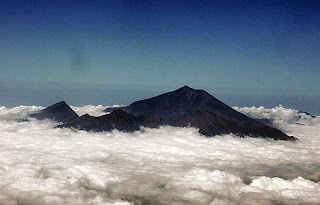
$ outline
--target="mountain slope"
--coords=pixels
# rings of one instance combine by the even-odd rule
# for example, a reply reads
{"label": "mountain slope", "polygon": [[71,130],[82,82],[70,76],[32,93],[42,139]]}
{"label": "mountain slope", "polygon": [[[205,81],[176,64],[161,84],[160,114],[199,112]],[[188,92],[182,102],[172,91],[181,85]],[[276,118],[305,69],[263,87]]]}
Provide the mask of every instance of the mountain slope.
{"label": "mountain slope", "polygon": [[205,91],[193,89],[187,86],[181,88],[152,98],[134,102],[126,107],[117,108],[114,110],[108,110],[112,113],[98,117],[94,117],[89,115],[85,115],[78,117],[69,106],[62,102],[49,107],[38,114],[33,114],[39,119],[44,118],[53,119],[65,123],[57,127],[70,127],[90,131],[110,131],[114,129],[129,132],[139,130],[141,126],[155,128],[160,126],[191,127],[198,128],[200,133],[209,137],[216,135],[227,134],[232,133],[242,137],[246,136],[251,137],[255,137],[270,138],[278,140],[296,140],[296,138],[287,135],[278,129],[270,127],[262,123],[243,115],[217,99]]}
{"label": "mountain slope", "polygon": [[218,116],[228,119],[235,119],[248,122],[254,123],[255,121],[248,117],[238,112],[203,90],[198,90],[185,86],[174,91],[170,92],[148,99],[137,101],[124,108],[123,109],[129,113],[135,115],[148,115],[155,116],[163,118],[169,118],[182,116],[191,113],[195,111],[207,111],[213,113]]}
{"label": "mountain slope", "polygon": [[65,101],[61,101],[40,111],[40,112],[29,115],[29,117],[35,118],[39,120],[48,119],[53,120],[64,123],[76,118],[78,118],[78,115],[67,105]]}

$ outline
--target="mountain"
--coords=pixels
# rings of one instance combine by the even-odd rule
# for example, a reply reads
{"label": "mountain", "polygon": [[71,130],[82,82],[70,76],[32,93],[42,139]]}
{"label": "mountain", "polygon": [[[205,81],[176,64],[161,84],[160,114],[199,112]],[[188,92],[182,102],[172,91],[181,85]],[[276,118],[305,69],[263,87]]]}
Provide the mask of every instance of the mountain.
{"label": "mountain", "polygon": [[293,141],[297,138],[288,135],[277,129],[269,126],[243,115],[217,99],[210,94],[203,90],[198,90],[185,86],[181,88],[152,98],[134,102],[128,106],[108,109],[104,111],[112,113],[98,117],[94,117],[86,114],[80,117],[76,117],[57,127],[69,127],[91,131],[109,131],[116,129],[129,132],[139,130],[141,126],[155,128],[168,125],[178,127],[193,127],[198,128],[200,133],[209,137],[217,135],[233,133],[241,137],[254,137],[271,138],[277,140],[289,140]]}
{"label": "mountain", "polygon": [[64,123],[68,122],[73,119],[78,118],[78,115],[69,107],[65,101],[62,101],[55,104],[44,109],[39,112],[29,115],[29,117],[35,118],[39,120],[48,119]]}
{"label": "mountain", "polygon": [[103,111],[107,113],[112,112],[116,110],[124,110],[125,108],[125,106],[122,106],[118,107],[109,107],[103,110]]}
{"label": "mountain", "polygon": [[122,110],[117,110],[109,114],[98,117],[91,116],[87,114],[80,117],[72,120],[67,123],[57,126],[59,128],[67,127],[71,127],[89,131],[110,131],[115,129],[127,132],[131,132],[140,129],[140,123],[137,117],[134,116]]}
{"label": "mountain", "polygon": [[[183,127],[188,126],[199,128],[199,132],[207,136],[211,136],[219,134],[224,134],[233,133],[242,136],[260,137],[277,139],[282,140],[294,140],[295,138],[288,136],[275,128],[270,127],[247,116],[233,109],[216,98],[204,90],[198,90],[185,86],[174,91],[162,94],[158,96],[147,99],[134,102],[126,107],[121,107],[116,109],[121,109],[135,116],[149,116],[149,118],[161,118],[161,125],[167,125]],[[142,123],[146,126],[155,126],[151,123],[145,121]]]}
{"label": "mountain", "polygon": [[129,113],[135,115],[148,115],[155,116],[167,119],[170,118],[183,116],[192,113],[196,111],[204,111],[212,113],[220,117],[227,119],[235,119],[248,122],[252,122],[252,119],[236,111],[211,95],[207,92],[203,90],[198,90],[185,86],[181,88],[171,92],[165,93],[161,95],[147,99],[135,102],[126,107],[122,108]]}

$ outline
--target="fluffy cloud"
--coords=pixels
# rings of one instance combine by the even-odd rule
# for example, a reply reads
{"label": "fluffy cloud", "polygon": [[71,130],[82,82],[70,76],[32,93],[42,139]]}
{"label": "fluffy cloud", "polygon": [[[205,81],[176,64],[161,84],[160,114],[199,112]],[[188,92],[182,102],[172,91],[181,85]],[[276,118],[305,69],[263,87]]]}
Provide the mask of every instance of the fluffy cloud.
{"label": "fluffy cloud", "polygon": [[109,108],[117,107],[121,107],[122,105],[105,106],[101,105],[95,106],[91,105],[87,105],[82,107],[71,106],[72,109],[80,116],[86,114],[88,114],[94,116],[100,116],[107,113],[105,113],[103,111],[104,109]]}
{"label": "fluffy cloud", "polygon": [[263,106],[258,107],[252,106],[254,107],[232,107],[236,110],[250,117],[258,119],[266,119],[270,120],[274,123],[279,125],[286,124],[291,124],[296,123],[306,125],[310,125],[319,124],[320,122],[320,117],[312,116],[308,114],[303,112],[299,112],[298,110],[284,108],[284,107],[280,105],[276,107],[269,109],[263,107]]}
{"label": "fluffy cloud", "polygon": [[[38,204],[144,204],[152,203],[177,204],[287,204],[317,204],[320,200],[320,190],[319,186],[320,176],[320,125],[315,118],[306,117],[302,126],[301,119],[295,120],[297,115],[304,115],[294,110],[278,107],[272,109],[258,108],[236,108],[249,115],[274,121],[290,134],[298,137],[300,141],[290,142],[248,138],[238,138],[231,135],[217,136],[213,138],[203,137],[193,128],[162,127],[158,129],[145,129],[132,133],[123,133],[118,131],[98,133],[67,129],[54,129],[56,123],[49,121],[15,121],[30,113],[42,109],[42,107],[28,106],[20,106],[13,108],[0,107],[0,202],[6,204],[17,204],[21,203]],[[85,106],[83,107],[71,107],[80,115],[88,112],[97,116],[102,114],[103,106]]]}

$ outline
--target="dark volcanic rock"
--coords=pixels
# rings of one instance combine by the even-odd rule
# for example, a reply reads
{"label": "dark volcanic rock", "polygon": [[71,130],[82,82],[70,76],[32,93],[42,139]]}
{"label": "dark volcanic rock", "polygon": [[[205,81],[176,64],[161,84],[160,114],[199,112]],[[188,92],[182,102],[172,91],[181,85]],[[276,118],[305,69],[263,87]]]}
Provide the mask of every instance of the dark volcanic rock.
{"label": "dark volcanic rock", "polygon": [[78,129],[90,131],[110,131],[116,129],[122,131],[130,132],[132,131],[139,130],[140,128],[140,124],[138,118],[122,110],[116,110],[109,114],[108,114],[98,117],[94,117],[87,114],[80,117],[62,125],[56,126],[60,128],[67,127],[72,127]]}
{"label": "dark volcanic rock", "polygon": [[307,112],[302,111],[298,111],[299,114],[307,114],[305,115],[309,116],[313,118],[315,118],[317,117]]}
{"label": "dark volcanic rock", "polygon": [[125,110],[126,107],[122,106],[123,107],[111,107],[107,108],[104,110],[102,111],[107,112],[112,112],[116,110]]}
{"label": "dark volcanic rock", "polygon": [[236,111],[230,107],[220,101],[205,91],[193,89],[187,86],[181,88],[174,91],[170,92],[148,99],[137,101],[124,108],[123,109],[129,113],[135,115],[149,115],[164,118],[180,117],[191,113],[195,111],[207,111],[212,113],[218,116],[228,119],[235,119],[250,122],[255,121],[250,118]]}
{"label": "dark volcanic rock", "polygon": [[64,123],[76,118],[78,118],[78,115],[67,105],[65,101],[62,101],[46,108],[38,113],[30,114],[29,117],[35,118],[40,120],[47,119],[53,120]]}
{"label": "dark volcanic rock", "polygon": [[276,127],[273,122],[273,120],[268,119],[264,118],[260,119],[256,118],[254,119],[262,123],[271,127]]}
{"label": "dark volcanic rock", "polygon": [[278,140],[297,140],[293,136],[288,136],[278,129],[270,127],[262,123],[252,119],[236,111],[203,90],[196,90],[185,86],[177,90],[170,92],[148,99],[135,102],[126,107],[122,107],[112,111],[110,114],[99,117],[88,116],[73,120],[68,123],[62,125],[59,127],[72,127],[80,129],[96,131],[109,131],[113,129],[117,129],[123,131],[132,131],[139,130],[140,126],[150,127],[152,128],[167,125],[181,127],[185,127],[189,126],[198,128],[200,133],[207,136],[232,133],[241,136],[272,138]]}

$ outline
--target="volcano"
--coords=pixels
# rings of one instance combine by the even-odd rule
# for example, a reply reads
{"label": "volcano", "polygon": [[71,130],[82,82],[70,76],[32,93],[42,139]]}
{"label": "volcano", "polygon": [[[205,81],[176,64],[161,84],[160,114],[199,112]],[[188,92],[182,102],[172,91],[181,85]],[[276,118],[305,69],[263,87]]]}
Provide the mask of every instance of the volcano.
{"label": "volcano", "polygon": [[[198,129],[200,133],[208,137],[231,133],[241,137],[254,137],[271,138],[277,140],[288,140],[293,141],[297,139],[293,136],[289,136],[277,129],[269,126],[253,119],[233,109],[216,98],[207,92],[203,90],[194,89],[187,86],[182,87],[182,88],[147,99],[134,102],[127,107],[108,108],[104,111],[111,113],[99,117],[95,117],[88,115],[77,117],[74,115],[63,119],[63,123],[57,127],[66,127],[80,129],[90,131],[110,131],[114,129],[127,132],[139,130],[141,126],[145,127],[156,128],[160,126],[189,127],[194,127]],[[41,112],[37,114],[43,118],[47,112]],[[60,114],[53,119],[62,119]],[[65,110],[70,114],[71,114],[70,109]],[[53,118],[50,112],[49,119]]]}
{"label": "volcano", "polygon": [[46,108],[39,112],[29,115],[30,117],[35,118],[39,120],[48,119],[53,120],[59,122],[65,123],[71,121],[69,120],[75,119],[79,117],[67,104],[64,100]]}

